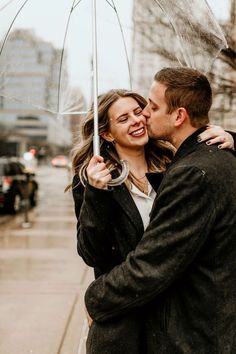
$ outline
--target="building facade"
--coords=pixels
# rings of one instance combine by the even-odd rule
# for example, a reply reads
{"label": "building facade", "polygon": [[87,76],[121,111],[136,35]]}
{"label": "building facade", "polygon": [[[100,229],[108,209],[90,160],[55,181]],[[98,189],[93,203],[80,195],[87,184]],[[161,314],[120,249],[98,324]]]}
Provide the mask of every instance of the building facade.
{"label": "building facade", "polygon": [[[39,148],[43,146],[49,148],[53,153],[62,148],[71,145],[70,119],[59,117],[49,111],[55,109],[57,104],[56,99],[57,84],[56,79],[59,70],[58,63],[55,59],[60,54],[58,49],[54,48],[52,44],[39,39],[32,31],[26,30],[15,30],[8,39],[7,44],[7,50],[3,49],[0,61],[0,125],[2,133],[0,133],[1,140],[0,151],[0,155],[11,154],[20,156],[32,145]],[[63,80],[66,80],[66,73],[63,73]],[[43,109],[48,107],[48,112]]]}

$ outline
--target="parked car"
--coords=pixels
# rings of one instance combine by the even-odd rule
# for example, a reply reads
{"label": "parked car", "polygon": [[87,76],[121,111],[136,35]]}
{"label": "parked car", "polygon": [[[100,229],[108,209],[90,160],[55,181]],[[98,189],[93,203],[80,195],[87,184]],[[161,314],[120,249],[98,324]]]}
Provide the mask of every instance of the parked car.
{"label": "parked car", "polygon": [[35,206],[37,204],[38,184],[36,181],[34,173],[27,171],[23,163],[16,158],[1,157],[0,160],[0,210],[9,213],[15,213],[21,210],[24,200],[28,200],[31,207]]}
{"label": "parked car", "polygon": [[68,158],[66,156],[62,155],[58,155],[54,157],[51,161],[52,166],[55,167],[63,167],[68,168],[69,162]]}

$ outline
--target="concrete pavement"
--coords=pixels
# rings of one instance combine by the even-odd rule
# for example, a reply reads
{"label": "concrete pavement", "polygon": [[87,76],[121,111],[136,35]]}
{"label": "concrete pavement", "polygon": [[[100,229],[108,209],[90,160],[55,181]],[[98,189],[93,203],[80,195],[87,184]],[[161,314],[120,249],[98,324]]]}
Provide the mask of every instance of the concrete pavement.
{"label": "concrete pavement", "polygon": [[40,185],[40,198],[39,205],[29,213],[30,228],[26,229],[22,228],[23,215],[21,214],[8,220],[0,225],[0,349],[0,354],[85,354],[83,340],[86,334],[85,317],[84,313],[83,296],[85,289],[93,278],[91,269],[86,266],[76,252],[76,224],[71,193],[64,194],[63,190],[68,181],[67,171],[63,169],[53,169],[49,167],[41,167],[38,173],[38,177]]}

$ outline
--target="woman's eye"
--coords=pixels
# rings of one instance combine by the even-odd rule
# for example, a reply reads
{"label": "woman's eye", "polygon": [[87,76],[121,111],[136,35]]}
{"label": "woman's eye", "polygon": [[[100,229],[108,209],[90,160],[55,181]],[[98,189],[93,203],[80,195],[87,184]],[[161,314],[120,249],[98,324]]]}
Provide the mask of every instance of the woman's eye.
{"label": "woman's eye", "polygon": [[136,115],[141,115],[142,111],[141,109],[140,111],[136,111],[135,114]]}
{"label": "woman's eye", "polygon": [[126,122],[128,118],[126,117],[122,118],[118,121],[120,122],[123,123],[121,122]]}

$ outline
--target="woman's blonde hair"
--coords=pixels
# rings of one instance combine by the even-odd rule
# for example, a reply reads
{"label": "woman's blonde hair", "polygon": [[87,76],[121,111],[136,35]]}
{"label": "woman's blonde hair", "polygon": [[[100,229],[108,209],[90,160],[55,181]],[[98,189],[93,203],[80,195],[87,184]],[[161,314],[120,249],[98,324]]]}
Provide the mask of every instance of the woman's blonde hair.
{"label": "woman's blonde hair", "polygon": [[[104,157],[105,160],[109,160],[119,171],[120,164],[120,160],[115,148],[115,145],[105,140],[101,135],[103,133],[109,131],[109,120],[108,111],[114,102],[121,98],[130,97],[136,100],[142,109],[147,105],[146,100],[140,95],[134,92],[122,89],[113,89],[104,94],[100,95],[98,98],[98,121],[100,141],[100,155]],[[81,183],[85,184],[87,179],[86,170],[89,162],[93,155],[93,132],[94,128],[93,117],[93,105],[88,112],[80,129],[80,142],[73,148],[71,153],[72,159],[72,166],[74,173],[79,175]],[[145,146],[145,153],[149,171],[164,170],[167,163],[169,163],[173,155],[173,149],[165,142],[158,140],[149,139],[149,141]]]}

